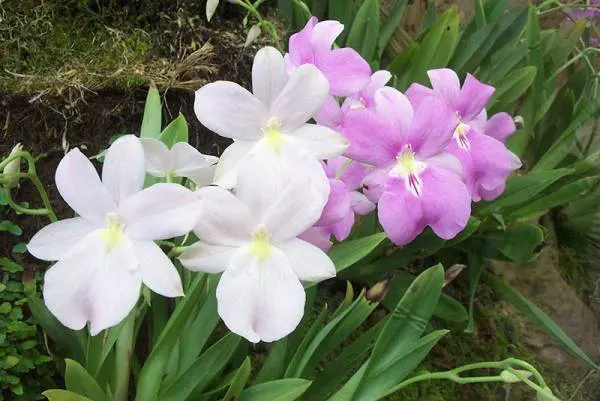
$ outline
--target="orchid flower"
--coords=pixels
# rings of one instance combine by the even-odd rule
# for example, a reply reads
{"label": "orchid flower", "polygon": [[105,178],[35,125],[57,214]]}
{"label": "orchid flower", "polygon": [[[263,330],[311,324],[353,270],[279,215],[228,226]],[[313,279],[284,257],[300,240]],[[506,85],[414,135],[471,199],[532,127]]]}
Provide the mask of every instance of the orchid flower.
{"label": "orchid flower", "polygon": [[146,170],[148,174],[157,177],[166,177],[168,181],[173,177],[185,177],[190,179],[199,187],[205,186],[211,184],[214,176],[214,165],[219,161],[218,157],[203,154],[186,142],[176,142],[170,150],[161,140],[145,138],[141,140],[144,151],[146,162]]}
{"label": "orchid flower", "polygon": [[351,144],[345,155],[357,161],[373,165],[375,169],[365,178],[366,194],[372,200],[378,200],[378,217],[389,238],[398,245],[408,244],[429,225],[440,238],[449,239],[457,235],[465,226],[470,214],[470,195],[461,178],[461,166],[457,159],[444,151],[452,138],[453,131],[457,124],[457,116],[445,103],[436,97],[431,96],[425,99],[414,110],[407,97],[395,89],[386,87],[377,91],[375,95],[375,112],[365,109],[346,117],[343,132]]}
{"label": "orchid flower", "polygon": [[182,186],[174,184],[156,184],[142,191],[145,175],[143,150],[138,138],[128,135],[117,139],[106,152],[101,181],[91,162],[77,149],[71,150],[61,161],[56,171],[56,185],[62,197],[79,216],[58,221],[43,228],[28,243],[28,251],[37,258],[57,262],[45,273],[43,294],[46,305],[62,324],[74,330],[82,329],[89,320],[92,335],[117,324],[132,310],[138,299],[142,283],[158,294],[169,297],[183,296],[181,280],[173,264],[153,241],[175,237],[190,232],[198,218],[199,204],[196,195]]}
{"label": "orchid flower", "polygon": [[[211,273],[223,272],[216,290],[219,314],[228,328],[252,342],[264,341],[268,342],[275,341],[291,333],[301,320],[304,311],[305,295],[301,281],[319,281],[335,276],[334,264],[322,250],[296,237],[318,220],[325,203],[319,196],[314,196],[315,189],[309,177],[299,181],[289,180],[285,170],[288,166],[272,153],[253,153],[245,158],[240,168],[235,195],[221,187],[211,186],[198,190],[204,212],[194,231],[200,241],[188,248],[181,256],[181,263],[190,270]],[[298,157],[309,157],[305,154]]]}
{"label": "orchid flower", "polygon": [[353,49],[348,47],[331,50],[335,40],[345,28],[340,22],[331,20],[319,22],[316,17],[311,17],[303,29],[289,37],[289,53],[284,57],[290,75],[299,67],[306,64],[313,64],[324,74],[328,81],[330,94],[336,96],[350,96],[357,92],[367,84],[371,71],[368,63]]}
{"label": "orchid flower", "polygon": [[437,69],[428,71],[433,90],[417,84],[411,85],[407,92],[407,96],[416,104],[420,103],[425,97],[433,95],[438,96],[446,102],[455,112],[459,119],[453,135],[454,140],[449,144],[448,152],[460,160],[463,168],[464,180],[471,194],[473,201],[486,200],[492,200],[503,192],[508,175],[514,170],[521,166],[519,158],[507,149],[503,142],[514,130],[514,123],[506,113],[494,116],[488,121],[486,116],[485,105],[496,90],[492,87],[484,84],[468,73],[462,88],[459,79],[455,72],[449,69]]}
{"label": "orchid flower", "polygon": [[[21,163],[21,157],[16,157],[3,167],[2,174],[6,176],[7,180],[6,187],[10,189],[18,185],[19,179],[13,175],[20,173]],[[23,147],[21,143],[17,143],[12,149],[8,157],[10,157],[22,151]]]}
{"label": "orchid flower", "polygon": [[329,198],[319,219],[308,233],[302,233],[301,238],[327,251],[331,245],[329,238],[333,234],[338,241],[342,241],[348,237],[355,222],[355,215],[365,215],[375,210],[375,204],[358,190],[362,185],[362,181],[369,171],[365,166],[344,157],[340,156],[328,160],[323,163],[331,187]]}
{"label": "orchid flower", "polygon": [[337,130],[343,124],[344,116],[358,109],[372,109],[374,106],[374,95],[377,90],[384,87],[391,78],[391,72],[384,70],[379,70],[372,74],[369,80],[365,86],[353,95],[346,98],[341,106],[335,97],[329,96],[326,100],[323,106],[315,116],[315,121],[320,124],[330,127]]}
{"label": "orchid flower", "polygon": [[[298,152],[306,152],[313,157],[305,160],[317,167],[308,169],[317,173],[313,180],[321,182],[323,196],[327,197],[329,191],[325,175],[321,172],[318,161],[341,154],[348,145],[341,135],[327,127],[306,123],[322,105],[328,91],[327,79],[312,65],[300,66],[288,80],[282,55],[273,47],[265,47],[258,51],[255,57],[252,72],[253,94],[234,82],[220,81],[206,85],[197,91],[194,106],[196,114],[201,123],[211,130],[222,136],[234,139],[234,143],[225,150],[221,157],[215,173],[215,183],[226,188],[234,188],[239,162],[253,150],[260,149],[277,154],[280,158],[285,159]],[[308,174],[298,166],[296,174]]]}

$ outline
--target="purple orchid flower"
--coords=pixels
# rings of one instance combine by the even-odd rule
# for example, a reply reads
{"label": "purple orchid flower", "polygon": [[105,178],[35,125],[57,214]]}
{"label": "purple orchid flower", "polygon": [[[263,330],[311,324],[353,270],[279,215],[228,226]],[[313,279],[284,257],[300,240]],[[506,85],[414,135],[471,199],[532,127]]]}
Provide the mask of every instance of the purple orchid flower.
{"label": "purple orchid flower", "polygon": [[588,4],[584,7],[577,7],[564,9],[567,16],[564,22],[566,24],[571,24],[575,21],[582,19],[588,20],[588,26],[590,26],[594,21],[600,17],[600,0],[589,0]]}
{"label": "purple orchid flower", "polygon": [[375,209],[375,204],[368,199],[359,189],[365,176],[369,173],[370,169],[357,162],[353,162],[345,157],[339,156],[330,159],[322,163],[330,184],[330,194],[320,218],[311,229],[302,234],[301,238],[324,250],[328,250],[331,246],[330,236],[332,235],[339,241],[343,241],[348,237],[355,222],[355,215],[367,215]]}
{"label": "purple orchid flower", "polygon": [[391,78],[391,72],[384,70],[379,70],[372,74],[366,85],[356,93],[346,98],[341,106],[338,101],[334,96],[328,96],[322,107],[314,117],[318,124],[327,126],[334,129],[338,129],[343,124],[344,116],[356,110],[365,109],[372,109],[374,106],[374,95],[377,90],[384,87]]}
{"label": "purple orchid flower", "polygon": [[433,89],[414,83],[406,92],[413,105],[417,105],[432,95],[444,100],[455,112],[459,120],[453,135],[454,140],[450,142],[447,151],[461,161],[463,169],[463,178],[470,192],[473,201],[491,200],[497,197],[504,191],[506,180],[510,173],[522,166],[519,158],[507,149],[503,142],[515,131],[514,123],[508,114],[502,113],[492,116],[489,121],[484,107],[495,91],[493,87],[482,83],[468,73],[462,88],[459,79],[455,72],[449,69],[437,69],[428,71]]}
{"label": "purple orchid flower", "polygon": [[329,82],[331,96],[349,96],[360,90],[368,82],[371,70],[367,62],[353,48],[344,48],[332,49],[335,40],[345,27],[340,22],[331,20],[319,22],[316,17],[312,17],[301,31],[291,35],[289,42],[289,53],[285,57],[285,59],[289,75],[299,66],[305,64],[313,64],[323,73]]}
{"label": "purple orchid flower", "polygon": [[356,161],[372,165],[376,168],[365,177],[364,184],[368,187],[367,196],[372,200],[378,200],[378,218],[389,238],[398,245],[408,244],[428,226],[441,238],[450,239],[457,235],[465,226],[470,215],[470,194],[462,180],[460,163],[455,157],[445,152],[458,122],[456,114],[447,104],[437,97],[428,96],[414,109],[406,96],[392,88],[387,87],[378,90],[375,95],[375,111],[364,109],[348,115],[344,122],[342,132],[351,142],[345,155]]}

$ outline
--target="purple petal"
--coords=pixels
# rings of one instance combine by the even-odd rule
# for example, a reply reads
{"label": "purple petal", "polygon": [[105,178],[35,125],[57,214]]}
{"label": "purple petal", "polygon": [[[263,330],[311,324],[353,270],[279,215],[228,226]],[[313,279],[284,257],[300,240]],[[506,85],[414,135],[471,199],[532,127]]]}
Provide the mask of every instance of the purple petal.
{"label": "purple petal", "polygon": [[319,219],[315,225],[318,226],[328,226],[342,219],[347,214],[348,210],[351,210],[351,199],[346,184],[338,179],[329,179],[330,187],[331,188],[328,200],[323,210]]}
{"label": "purple petal", "polygon": [[371,202],[378,202],[384,191],[385,184],[389,178],[389,171],[391,167],[386,168],[380,168],[373,170],[367,175],[363,181],[364,188],[363,192]]}
{"label": "purple petal", "polygon": [[328,20],[317,23],[312,30],[311,43],[314,54],[319,55],[328,52],[332,47],[336,38],[340,35],[344,28],[344,25],[337,21],[332,20]]}
{"label": "purple petal", "polygon": [[405,190],[405,185],[402,179],[389,178],[385,191],[379,200],[378,209],[378,218],[386,233],[389,239],[398,245],[404,245],[410,242],[425,229],[426,223],[423,217],[422,205],[420,199],[414,196]]}
{"label": "purple petal", "polygon": [[372,74],[370,79],[367,85],[360,91],[360,95],[366,102],[366,106],[369,107],[371,102],[372,104],[375,93],[382,88],[388,83],[391,78],[391,72],[384,70],[379,70]]}
{"label": "purple petal", "polygon": [[334,96],[327,96],[321,108],[314,116],[315,121],[319,124],[335,129],[341,125],[343,121],[344,115],[340,106],[337,100]]}
{"label": "purple petal", "polygon": [[502,112],[494,115],[488,120],[485,126],[485,134],[494,138],[502,142],[504,142],[516,131],[516,127],[512,117],[507,113]]}
{"label": "purple petal", "polygon": [[466,78],[457,100],[456,105],[456,110],[460,113],[462,121],[467,122],[476,117],[483,109],[495,91],[494,87],[484,84],[478,80],[471,74],[467,74]]}
{"label": "purple petal", "polygon": [[384,119],[390,123],[394,130],[401,134],[406,133],[409,129],[413,119],[414,113],[412,105],[406,96],[394,88],[388,87],[379,89],[375,94],[375,108],[380,118]]}
{"label": "purple petal", "polygon": [[435,92],[431,89],[418,83],[414,83],[406,90],[405,95],[409,100],[413,108],[413,109],[417,109],[423,100],[428,97],[433,96],[437,96]]}
{"label": "purple petal", "polygon": [[371,70],[368,63],[353,49],[349,48],[340,48],[324,54],[320,54],[316,60],[316,65],[327,78],[330,85],[330,94],[337,96],[349,96],[357,92],[365,86],[369,80],[371,74]]}
{"label": "purple petal", "polygon": [[372,212],[375,208],[375,204],[368,199],[365,195],[357,191],[350,192],[352,208],[355,213],[359,215],[366,215]]}
{"label": "purple petal", "polygon": [[366,176],[371,170],[363,165],[357,162],[352,161],[346,168],[340,177],[341,180],[345,182],[350,190],[354,190],[360,187],[363,181]]}
{"label": "purple petal", "polygon": [[414,117],[406,140],[421,159],[427,158],[444,151],[451,139],[455,128],[459,122],[456,114],[444,101],[437,97],[429,97],[424,99],[415,111]]}
{"label": "purple petal", "polygon": [[453,70],[446,68],[430,70],[427,73],[432,84],[433,90],[449,104],[454,107],[455,107],[459,98],[460,90],[460,81],[457,75]]}
{"label": "purple petal", "polygon": [[378,166],[384,166],[395,160],[396,155],[403,144],[402,139],[397,132],[378,115],[371,111],[365,109],[361,110],[357,110],[347,115],[341,128],[341,132],[351,144],[346,151],[345,155],[350,158],[357,161]]}
{"label": "purple petal", "polygon": [[338,241],[343,241],[349,236],[355,221],[354,211],[349,210],[343,218],[335,223],[331,225],[331,230],[333,234]]}
{"label": "purple petal", "polygon": [[332,244],[330,240],[330,234],[327,229],[318,227],[312,227],[300,235],[299,234],[298,238],[307,242],[319,248],[324,251],[327,251],[331,248]]}
{"label": "purple petal", "polygon": [[311,41],[312,33],[315,25],[318,21],[316,17],[311,17],[303,29],[292,35],[289,40],[289,53],[291,61],[297,66],[307,63],[314,63],[314,56]]}

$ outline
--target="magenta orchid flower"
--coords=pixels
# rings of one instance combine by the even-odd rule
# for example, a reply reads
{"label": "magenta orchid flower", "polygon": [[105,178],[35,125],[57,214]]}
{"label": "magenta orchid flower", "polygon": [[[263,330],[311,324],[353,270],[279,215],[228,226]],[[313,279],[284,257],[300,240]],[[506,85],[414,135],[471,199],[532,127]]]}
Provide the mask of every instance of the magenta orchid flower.
{"label": "magenta orchid flower", "polygon": [[[319,160],[342,154],[348,145],[344,138],[332,129],[324,126],[306,123],[321,107],[327,95],[329,86],[324,76],[312,65],[301,65],[288,79],[282,53],[271,47],[265,47],[258,51],[255,57],[252,72],[253,94],[234,82],[218,81],[206,85],[197,91],[194,106],[196,114],[201,123],[211,130],[222,136],[234,139],[234,143],[225,150],[220,159],[215,174],[215,183],[226,188],[234,188],[239,164],[251,151],[261,149],[268,152],[273,152],[284,160],[300,152],[305,152],[313,157],[306,159],[317,167],[308,169],[318,175],[313,177],[314,182],[320,181],[323,195],[326,199],[329,192],[326,176],[320,171]],[[308,174],[298,166],[295,174]]]}
{"label": "magenta orchid flower", "polygon": [[211,184],[213,180],[215,165],[218,161],[218,157],[203,154],[186,142],[179,142],[174,144],[170,150],[161,140],[147,138],[141,139],[146,161],[146,169],[147,173],[153,176],[162,178],[185,177],[190,179],[199,187],[205,186]]}
{"label": "magenta orchid flower", "polygon": [[319,281],[335,276],[336,272],[333,263],[323,251],[297,237],[318,220],[325,203],[321,197],[314,195],[318,190],[308,176],[300,180],[289,180],[285,171],[287,167],[272,153],[252,153],[241,162],[235,195],[223,188],[214,186],[202,188],[197,192],[202,200],[203,215],[194,231],[200,241],[188,248],[181,256],[181,263],[190,270],[211,273],[223,272],[216,291],[219,314],[228,328],[233,332],[253,342],[263,341],[268,342],[275,341],[291,333],[299,323],[304,313],[305,293],[301,281]]}
{"label": "magenta orchid flower", "polygon": [[323,106],[315,116],[315,121],[320,124],[330,127],[337,130],[343,125],[344,116],[358,109],[372,109],[374,106],[374,95],[377,90],[384,87],[391,78],[391,73],[385,70],[381,70],[374,73],[364,87],[354,94],[346,98],[341,106],[338,101],[334,96],[329,96],[326,100]]}
{"label": "magenta orchid flower", "polygon": [[332,49],[335,39],[340,35],[344,28],[343,24],[337,21],[330,20],[319,22],[316,17],[311,17],[303,29],[290,37],[289,44],[289,52],[285,57],[288,73],[292,74],[298,67],[307,64],[315,65],[325,76],[329,83],[330,94],[336,96],[350,96],[357,92],[367,84],[371,71],[368,63],[352,48],[344,48]]}
{"label": "magenta orchid flower", "polygon": [[427,96],[437,96],[444,100],[455,112],[459,119],[453,135],[454,140],[448,145],[448,152],[460,160],[463,167],[463,177],[474,201],[494,199],[503,192],[508,175],[514,170],[521,166],[519,158],[507,149],[503,142],[514,130],[514,123],[506,113],[498,114],[487,121],[485,106],[495,91],[493,87],[482,83],[468,73],[462,88],[459,79],[455,72],[449,69],[437,69],[427,71],[434,89],[430,89],[418,84],[414,84],[407,90],[407,95],[414,104],[419,104]]}
{"label": "magenta orchid flower", "polygon": [[355,160],[376,167],[365,179],[366,193],[373,201],[377,200],[379,220],[388,236],[395,244],[404,245],[410,242],[428,226],[441,238],[450,239],[457,235],[465,226],[470,214],[470,195],[461,177],[461,165],[455,157],[445,152],[458,121],[455,112],[439,98],[431,96],[426,98],[414,109],[407,97],[395,89],[386,87],[377,91],[375,95],[375,112],[366,109],[348,116],[345,121],[343,131],[351,144],[345,155]]}
{"label": "magenta orchid flower", "polygon": [[327,251],[331,245],[329,238],[333,234],[338,241],[342,241],[348,237],[355,222],[355,215],[365,215],[375,210],[375,204],[358,190],[362,185],[362,181],[370,170],[366,167],[345,157],[339,156],[322,163],[329,179],[330,187],[330,193],[329,198],[319,219],[309,231],[300,237]]}
{"label": "magenta orchid flower", "polygon": [[138,138],[128,135],[117,139],[106,152],[101,181],[91,162],[77,149],[71,150],[61,161],[56,171],[56,185],[62,197],[79,216],[55,222],[41,229],[28,244],[28,251],[37,258],[57,262],[45,273],[43,294],[46,305],[62,324],[74,330],[82,329],[89,320],[91,335],[118,324],[133,309],[139,297],[142,283],[155,292],[168,297],[183,296],[181,280],[172,262],[154,242],[185,234],[193,228],[198,217],[199,205],[197,196],[185,187],[174,184],[156,184],[142,191],[145,175],[143,150]]}

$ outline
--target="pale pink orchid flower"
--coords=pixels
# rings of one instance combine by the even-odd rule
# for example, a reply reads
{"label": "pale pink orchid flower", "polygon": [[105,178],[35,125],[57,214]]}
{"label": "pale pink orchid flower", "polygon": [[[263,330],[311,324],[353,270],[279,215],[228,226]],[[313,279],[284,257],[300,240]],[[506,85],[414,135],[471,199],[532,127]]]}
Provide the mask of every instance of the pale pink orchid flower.
{"label": "pale pink orchid flower", "polygon": [[106,152],[101,181],[93,165],[78,149],[71,150],[61,161],[56,171],[56,185],[62,197],[79,216],[58,221],[43,228],[28,243],[28,251],[37,258],[57,262],[45,273],[43,291],[44,302],[50,311],[63,325],[74,330],[82,329],[89,320],[91,334],[95,335],[104,329],[117,325],[134,307],[139,297],[142,283],[158,294],[169,297],[183,296],[181,280],[172,262],[154,242],[182,235],[190,231],[196,223],[200,209],[198,198],[189,190],[177,184],[156,184],[142,191],[145,175],[143,150],[138,137],[127,135],[116,140]]}
{"label": "pale pink orchid flower", "polygon": [[[254,343],[275,341],[291,333],[299,323],[304,313],[305,295],[302,281],[316,282],[335,276],[336,270],[331,260],[323,251],[297,237],[318,220],[325,203],[308,176],[303,179],[290,180],[287,170],[288,164],[284,163],[272,153],[253,152],[241,163],[235,195],[222,187],[212,186],[198,190],[204,212],[194,231],[200,240],[185,251],[180,258],[183,266],[191,270],[212,273],[223,272],[216,290],[219,314],[228,328],[235,333]],[[307,153],[297,157],[308,158]]]}
{"label": "pale pink orchid flower", "polygon": [[[341,154],[348,145],[344,138],[332,129],[324,126],[307,123],[321,107],[328,92],[328,83],[324,76],[313,65],[302,65],[288,79],[283,57],[279,51],[271,47],[266,47],[259,50],[255,57],[252,72],[253,94],[234,82],[219,81],[205,85],[196,92],[194,110],[200,122],[215,133],[235,140],[221,155],[215,174],[215,184],[228,188],[234,188],[239,164],[253,149],[259,149],[276,154],[281,159],[289,158],[292,154],[304,152],[310,155],[313,164],[318,165],[318,161]],[[321,171],[312,180],[321,182],[322,194],[326,197],[329,191],[326,178]],[[300,174],[307,173],[298,168]],[[309,169],[315,172],[319,169]]]}
{"label": "pale pink orchid flower", "polygon": [[161,178],[185,177],[193,181],[198,188],[212,184],[215,168],[218,161],[218,157],[203,154],[186,142],[176,142],[170,150],[161,140],[147,138],[143,138],[141,141],[144,151],[146,163],[146,170],[149,175]]}
{"label": "pale pink orchid flower", "polygon": [[330,20],[319,22],[316,17],[311,17],[303,29],[290,37],[289,44],[289,52],[285,57],[288,72],[292,74],[299,67],[307,64],[314,65],[324,74],[328,81],[330,94],[336,96],[351,96],[357,92],[366,85],[371,74],[371,69],[367,61],[362,58],[359,53],[350,47],[332,49],[335,40],[345,28],[339,21]]}

